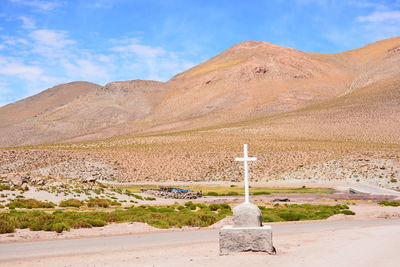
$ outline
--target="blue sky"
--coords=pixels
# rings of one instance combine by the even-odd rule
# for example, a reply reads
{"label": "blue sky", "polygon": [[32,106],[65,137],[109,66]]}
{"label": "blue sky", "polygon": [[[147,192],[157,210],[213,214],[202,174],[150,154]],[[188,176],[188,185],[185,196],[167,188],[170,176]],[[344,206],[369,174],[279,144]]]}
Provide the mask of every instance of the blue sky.
{"label": "blue sky", "polygon": [[400,0],[267,0],[261,1],[221,0],[36,0],[0,0],[0,106],[13,102],[58,84],[72,81],[83,80],[97,83],[103,85],[111,81],[138,79],[152,79],[166,81],[176,74],[204,61],[230,47],[244,40],[265,41],[306,51],[334,53],[358,47],[382,39],[400,35]]}

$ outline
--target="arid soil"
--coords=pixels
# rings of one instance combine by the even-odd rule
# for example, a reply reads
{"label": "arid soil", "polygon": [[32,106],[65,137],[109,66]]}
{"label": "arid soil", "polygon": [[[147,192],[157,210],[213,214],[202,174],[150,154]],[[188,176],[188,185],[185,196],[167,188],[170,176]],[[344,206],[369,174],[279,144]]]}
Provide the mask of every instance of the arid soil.
{"label": "arid soil", "polygon": [[257,161],[251,164],[251,181],[285,181],[332,182],[369,183],[397,190],[400,186],[400,155],[398,146],[372,143],[288,140],[270,140],[260,135],[252,135],[248,138],[244,135],[207,132],[197,132],[172,136],[152,136],[96,142],[45,146],[33,149],[0,150],[0,177],[11,179],[16,176],[28,175],[49,178],[90,178],[113,181],[129,182],[198,181],[219,181],[229,183],[243,180],[242,166],[233,160],[242,154],[242,143],[249,143],[250,155],[258,157]]}
{"label": "arid soil", "polygon": [[7,106],[0,108],[0,146],[31,145],[29,146],[0,149],[0,177],[5,180],[26,176],[47,179],[95,179],[124,182],[205,181],[220,181],[233,182],[242,180],[242,168],[233,158],[242,155],[242,144],[249,144],[250,154],[259,159],[251,165],[251,181],[291,181],[369,183],[398,190],[400,186],[400,73],[399,55],[400,37],[380,41],[361,48],[337,54],[324,54],[308,53],[263,42],[244,42],[191,69],[176,76],[166,83],[143,81],[114,82],[102,87],[97,85],[81,82],[57,86],[37,95]]}
{"label": "arid soil", "polygon": [[[57,265],[78,266],[186,266],[254,266],[258,265],[279,266],[374,266],[378,265],[391,267],[397,266],[400,259],[397,252],[397,238],[400,233],[400,229],[396,224],[354,226],[344,225],[328,229],[322,227],[317,223],[313,223],[311,231],[304,231],[304,226],[295,231],[278,232],[274,234],[274,245],[277,249],[277,255],[267,255],[263,253],[250,252],[238,253],[225,256],[219,256],[217,233],[211,238],[199,241],[195,238],[183,240],[170,239],[169,244],[164,242],[160,245],[152,243],[148,244],[144,243],[131,247],[118,243],[117,247],[105,251],[100,248],[97,254],[95,249],[91,249],[87,252],[81,252],[60,254],[48,252],[48,256],[37,257],[33,256],[2,261],[2,266],[53,266]],[[151,236],[147,236],[144,240],[151,240]],[[58,242],[64,242],[58,241],[53,243],[56,247]],[[97,242],[103,243],[100,238]],[[88,251],[87,247],[82,251]]]}

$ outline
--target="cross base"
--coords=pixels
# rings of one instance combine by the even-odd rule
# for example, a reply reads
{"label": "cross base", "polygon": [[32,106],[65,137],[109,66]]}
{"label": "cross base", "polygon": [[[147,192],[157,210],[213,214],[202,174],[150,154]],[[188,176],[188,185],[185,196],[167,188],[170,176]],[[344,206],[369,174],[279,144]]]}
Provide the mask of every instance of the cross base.
{"label": "cross base", "polygon": [[269,254],[275,254],[275,249],[272,243],[272,231],[271,226],[251,227],[240,227],[226,226],[219,230],[220,255],[225,255],[236,252],[252,251],[261,252],[265,252]]}

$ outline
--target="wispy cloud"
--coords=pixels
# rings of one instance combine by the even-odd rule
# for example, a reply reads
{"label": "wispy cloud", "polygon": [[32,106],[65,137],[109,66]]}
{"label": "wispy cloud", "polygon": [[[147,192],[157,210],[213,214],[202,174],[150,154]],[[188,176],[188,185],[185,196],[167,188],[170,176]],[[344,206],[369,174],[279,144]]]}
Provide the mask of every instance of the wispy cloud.
{"label": "wispy cloud", "polygon": [[30,66],[24,65],[20,63],[14,62],[15,63],[10,63],[0,66],[0,74],[9,75],[13,75],[26,79],[31,80],[40,78],[40,77],[43,72],[44,71],[40,68],[35,66]]}
{"label": "wispy cloud", "polygon": [[9,0],[13,3],[19,4],[35,8],[36,9],[42,11],[50,11],[60,6],[61,6],[62,2],[60,1],[51,1],[33,0]]}
{"label": "wispy cloud", "polygon": [[61,48],[68,45],[77,43],[75,41],[68,38],[68,33],[67,31],[57,30],[39,29],[41,30],[36,30],[30,33],[29,36],[35,41],[39,44],[52,47]]}
{"label": "wispy cloud", "polygon": [[114,1],[112,0],[97,0],[92,3],[89,3],[89,7],[96,8],[111,8],[113,6],[113,2],[115,2],[115,0]]}
{"label": "wispy cloud", "polygon": [[373,1],[355,0],[351,0],[346,2],[348,3],[348,4],[355,7],[362,8],[370,8],[381,9],[385,9],[386,7],[385,5],[377,1]]}
{"label": "wispy cloud", "polygon": [[[130,39],[118,41],[122,43],[126,43],[128,44],[112,47],[111,49],[112,51],[128,53],[132,53],[140,57],[148,58],[152,58],[165,54],[166,51],[161,47],[154,47],[141,44],[139,44],[139,40],[134,38],[130,38]],[[114,39],[113,42],[117,42]]]}
{"label": "wispy cloud", "polygon": [[366,16],[359,16],[355,19],[359,22],[391,22],[400,23],[400,11],[376,11],[378,12],[374,12]]}
{"label": "wispy cloud", "polygon": [[155,80],[166,81],[174,75],[187,69],[195,65],[195,63],[185,60],[174,51],[170,51],[160,46],[154,46],[143,44],[139,38],[127,38],[118,40],[113,39],[109,42],[119,45],[113,45],[110,49],[119,62],[125,62],[126,70],[132,69],[132,71],[138,68],[144,69],[144,76],[140,78]]}
{"label": "wispy cloud", "polygon": [[24,16],[20,16],[19,18],[22,22],[22,28],[25,29],[35,29],[36,27],[35,21],[32,19],[28,17]]}
{"label": "wispy cloud", "polygon": [[108,66],[94,60],[84,59],[76,59],[78,60],[62,61],[62,65],[71,77],[75,77],[75,79],[86,80],[90,77],[90,78],[98,80],[99,79],[110,79],[110,74],[108,68]]}
{"label": "wispy cloud", "polygon": [[[0,60],[0,75],[3,75],[3,81],[4,77],[19,78],[19,79],[29,81],[30,85],[28,89],[34,85],[47,84],[52,84],[61,82],[63,79],[58,77],[52,76],[46,74],[46,70],[41,66],[33,64],[26,63],[14,57],[7,57],[9,58],[2,57]],[[37,90],[34,90],[35,93]]]}

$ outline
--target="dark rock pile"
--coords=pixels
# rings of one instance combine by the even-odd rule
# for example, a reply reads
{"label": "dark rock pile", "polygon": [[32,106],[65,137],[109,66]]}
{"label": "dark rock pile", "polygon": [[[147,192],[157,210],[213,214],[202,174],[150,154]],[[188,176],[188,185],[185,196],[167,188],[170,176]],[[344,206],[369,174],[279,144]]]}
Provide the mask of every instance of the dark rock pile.
{"label": "dark rock pile", "polygon": [[157,197],[173,199],[195,199],[201,197],[202,197],[202,192],[200,191],[181,190],[177,188],[161,187],[158,189],[141,189],[141,192],[153,195]]}

